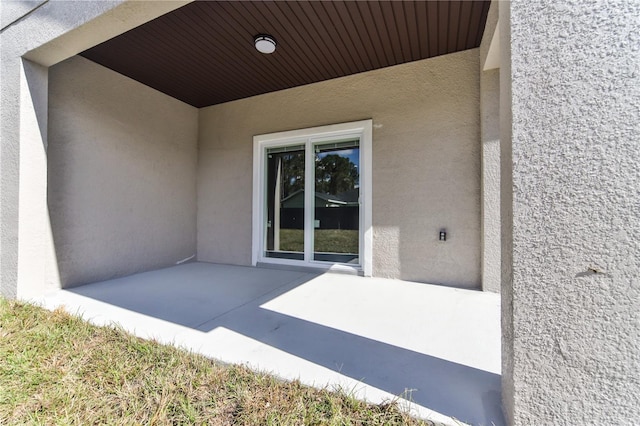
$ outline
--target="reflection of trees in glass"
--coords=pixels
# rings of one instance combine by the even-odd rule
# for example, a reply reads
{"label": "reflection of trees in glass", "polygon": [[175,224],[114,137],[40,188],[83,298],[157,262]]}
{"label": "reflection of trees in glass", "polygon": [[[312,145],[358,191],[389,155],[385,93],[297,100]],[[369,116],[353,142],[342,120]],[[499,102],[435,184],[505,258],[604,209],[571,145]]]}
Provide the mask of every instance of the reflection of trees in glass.
{"label": "reflection of trees in glass", "polygon": [[[316,157],[315,168],[315,188],[316,192],[336,195],[350,190],[355,188],[359,181],[359,174],[357,166],[349,158],[334,154],[329,154],[321,157]],[[282,155],[282,175],[284,178],[282,184],[282,198],[285,198],[297,191],[304,189],[304,174],[305,170],[304,155],[295,153]]]}
{"label": "reflection of trees in glass", "polygon": [[297,191],[304,189],[304,181],[305,163],[304,165],[305,158],[304,153],[296,153],[294,154],[288,154],[282,155],[282,174],[283,178],[282,187],[282,198],[285,198]]}
{"label": "reflection of trees in glass", "polygon": [[358,183],[359,176],[358,169],[354,163],[349,158],[334,154],[327,155],[316,159],[315,168],[316,192],[328,194],[339,194],[355,188]]}

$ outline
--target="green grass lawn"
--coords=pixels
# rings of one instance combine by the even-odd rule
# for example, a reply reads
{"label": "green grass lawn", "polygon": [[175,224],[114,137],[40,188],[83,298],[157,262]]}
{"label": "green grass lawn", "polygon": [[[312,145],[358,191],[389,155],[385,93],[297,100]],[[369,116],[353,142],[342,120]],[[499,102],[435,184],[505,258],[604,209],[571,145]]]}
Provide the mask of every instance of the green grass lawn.
{"label": "green grass lawn", "polygon": [[242,366],[222,365],[204,357],[135,337],[117,328],[93,326],[62,310],[50,312],[32,305],[7,301],[0,298],[0,424],[22,425],[27,424],[51,425],[124,424],[298,425],[418,425],[431,424],[409,417],[394,403],[372,405],[359,401],[346,393],[314,389],[295,382],[284,382],[269,375],[254,372]]}
{"label": "green grass lawn", "polygon": [[[314,230],[314,251],[318,252],[345,253],[358,254],[359,239],[358,230],[318,229]],[[304,248],[304,231],[299,229],[280,229],[280,250],[285,251],[293,251],[302,252]]]}

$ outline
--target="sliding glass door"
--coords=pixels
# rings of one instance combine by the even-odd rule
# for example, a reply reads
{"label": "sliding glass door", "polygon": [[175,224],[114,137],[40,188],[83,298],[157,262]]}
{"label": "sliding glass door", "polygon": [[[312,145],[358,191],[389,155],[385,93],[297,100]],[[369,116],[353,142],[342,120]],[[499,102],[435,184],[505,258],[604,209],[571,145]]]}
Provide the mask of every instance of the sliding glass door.
{"label": "sliding glass door", "polygon": [[[328,268],[340,266],[363,272],[365,264],[362,253],[370,244],[370,212],[364,211],[367,165],[366,157],[361,149],[364,135],[370,140],[370,121],[355,123],[361,126],[349,131],[314,132],[318,128],[310,129],[307,135],[297,131],[255,137],[254,152],[254,251],[253,261],[294,265],[298,264]],[[347,125],[333,125],[330,129],[341,128]]]}
{"label": "sliding glass door", "polygon": [[273,147],[266,150],[266,192],[265,251],[265,257],[300,260],[304,260],[304,243],[305,217],[304,200],[305,178],[305,145],[296,145],[295,146]]}
{"label": "sliding glass door", "polygon": [[359,264],[360,224],[360,212],[359,203],[360,197],[359,172],[360,158],[359,139],[353,139],[344,141],[317,143],[313,145],[314,151],[314,205],[313,260],[318,261],[342,263]]}

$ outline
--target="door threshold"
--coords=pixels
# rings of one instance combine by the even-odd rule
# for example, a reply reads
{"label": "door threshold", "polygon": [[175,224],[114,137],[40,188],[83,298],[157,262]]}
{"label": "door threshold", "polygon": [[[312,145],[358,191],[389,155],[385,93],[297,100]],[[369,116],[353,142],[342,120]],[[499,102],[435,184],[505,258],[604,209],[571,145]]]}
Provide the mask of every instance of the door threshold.
{"label": "door threshold", "polygon": [[319,274],[330,273],[358,276],[364,276],[363,271],[355,268],[331,267],[326,268],[301,265],[293,265],[273,263],[263,262],[257,262],[256,267],[271,269],[284,270]]}

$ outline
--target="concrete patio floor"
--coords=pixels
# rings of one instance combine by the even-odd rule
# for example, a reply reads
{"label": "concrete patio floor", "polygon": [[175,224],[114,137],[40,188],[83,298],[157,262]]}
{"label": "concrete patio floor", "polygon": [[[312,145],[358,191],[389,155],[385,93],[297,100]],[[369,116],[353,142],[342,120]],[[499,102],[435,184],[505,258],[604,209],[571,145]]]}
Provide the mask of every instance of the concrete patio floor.
{"label": "concrete patio floor", "polygon": [[402,395],[413,402],[405,402],[413,414],[445,424],[504,425],[500,399],[500,295],[403,281],[360,277],[329,273],[323,274],[201,263],[191,263],[55,292],[38,301],[50,309],[61,306],[99,325],[116,323],[139,336],[177,345],[227,363],[241,363],[286,379],[297,379],[308,385],[339,387],[375,404]]}

